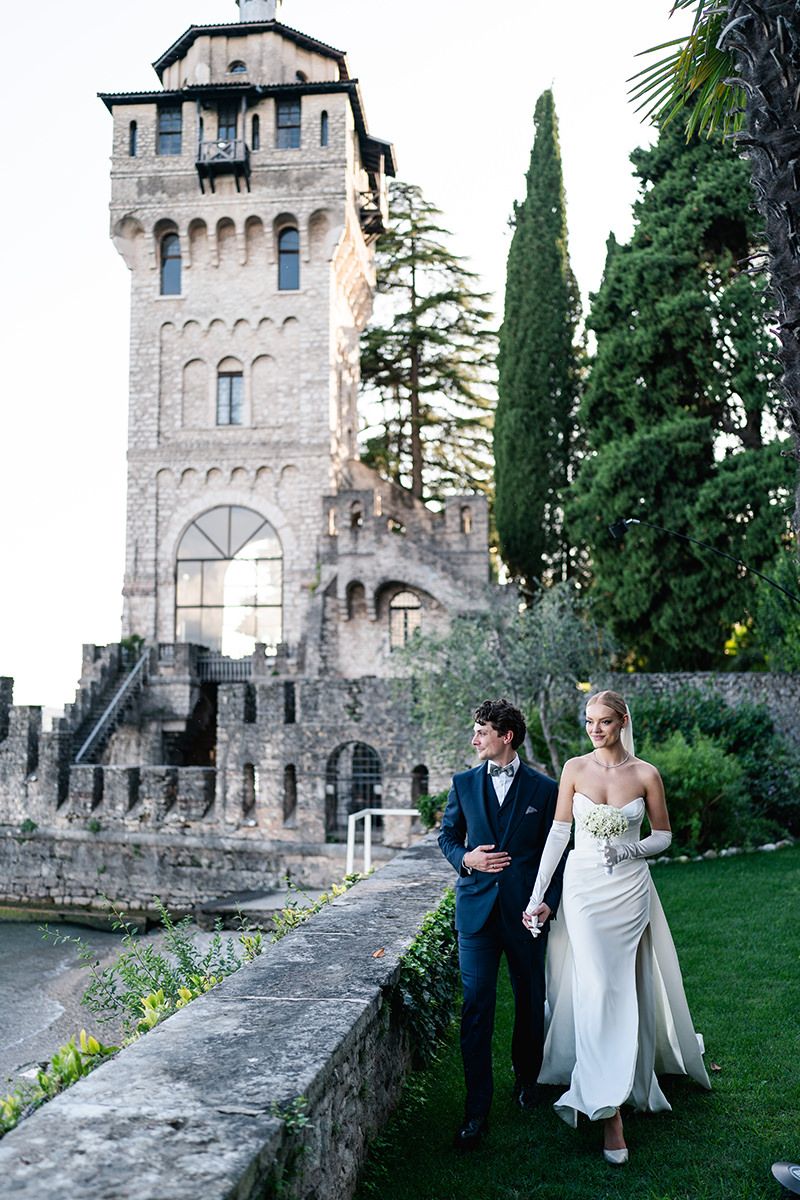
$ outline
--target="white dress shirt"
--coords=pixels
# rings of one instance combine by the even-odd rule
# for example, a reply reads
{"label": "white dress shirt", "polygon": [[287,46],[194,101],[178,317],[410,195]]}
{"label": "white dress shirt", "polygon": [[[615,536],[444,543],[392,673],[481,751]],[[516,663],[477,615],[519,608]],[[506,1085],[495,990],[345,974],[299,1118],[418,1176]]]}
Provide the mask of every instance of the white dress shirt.
{"label": "white dress shirt", "polygon": [[[515,776],[520,764],[519,756],[515,754],[514,758],[505,766],[513,768],[513,774],[509,775],[505,773],[494,775],[490,774],[489,778],[494,789],[498,804],[501,807],[514,781]],[[487,762],[487,772],[492,765],[498,765]]]}

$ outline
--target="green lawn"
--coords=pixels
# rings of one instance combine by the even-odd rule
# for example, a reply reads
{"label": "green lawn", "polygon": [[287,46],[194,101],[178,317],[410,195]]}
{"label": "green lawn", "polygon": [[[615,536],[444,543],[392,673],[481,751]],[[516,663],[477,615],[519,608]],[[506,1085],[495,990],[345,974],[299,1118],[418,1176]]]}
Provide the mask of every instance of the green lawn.
{"label": "green lawn", "polygon": [[654,867],[653,876],[669,919],[682,964],[685,985],[696,1027],[705,1036],[707,1068],[716,1063],[711,1094],[680,1078],[662,1081],[673,1108],[672,1114],[626,1116],[626,1132],[632,1161],[624,1168],[608,1167],[601,1158],[602,1128],[583,1121],[576,1132],[561,1122],[547,1105],[531,1116],[515,1108],[508,1093],[511,997],[506,981],[501,990],[495,1046],[495,1098],[490,1135],[475,1153],[460,1155],[449,1146],[463,1108],[461,1065],[455,1029],[434,1069],[411,1080],[399,1112],[371,1154],[357,1200],[629,1200],[777,1200],[780,1190],[770,1175],[771,1162],[785,1158],[800,1161],[800,969],[800,847],[709,862]]}

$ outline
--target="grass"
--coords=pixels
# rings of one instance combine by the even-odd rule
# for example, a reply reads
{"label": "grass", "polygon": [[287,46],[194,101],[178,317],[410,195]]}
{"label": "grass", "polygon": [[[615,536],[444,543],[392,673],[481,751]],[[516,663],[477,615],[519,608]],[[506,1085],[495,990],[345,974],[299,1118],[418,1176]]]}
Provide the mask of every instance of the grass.
{"label": "grass", "polygon": [[[671,1114],[625,1116],[631,1160],[626,1168],[613,1168],[602,1162],[602,1129],[583,1120],[575,1132],[559,1120],[547,1104],[532,1115],[521,1112],[511,1102],[509,1057],[512,999],[505,976],[500,995],[495,1043],[495,1097],[490,1134],[477,1151],[461,1156],[449,1145],[463,1111],[462,1070],[455,1027],[436,1066],[410,1080],[399,1111],[371,1151],[357,1200],[620,1200],[777,1200],[780,1190],[769,1172],[773,1160],[800,1160],[800,1037],[798,1033],[798,981],[800,977],[800,847],[708,862],[655,867],[652,872],[676,941],[694,1025],[705,1036],[707,1068],[714,1064],[711,1094],[682,1078],[667,1077],[661,1082],[674,1110]],[[555,1100],[561,1089],[548,1089]]]}

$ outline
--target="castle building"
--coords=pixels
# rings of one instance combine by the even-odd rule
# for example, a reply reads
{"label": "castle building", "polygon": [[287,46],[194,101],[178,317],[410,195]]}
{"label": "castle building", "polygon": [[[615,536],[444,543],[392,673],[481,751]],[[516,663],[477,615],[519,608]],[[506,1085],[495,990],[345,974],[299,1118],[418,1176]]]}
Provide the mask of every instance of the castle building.
{"label": "castle building", "polygon": [[[112,118],[111,237],[132,276],[126,554],[122,643],[109,648],[86,647],[79,695],[52,732],[41,734],[35,710],[13,709],[8,686],[0,698],[12,736],[0,745],[0,820],[23,814],[43,827],[80,829],[88,820],[123,834],[148,829],[166,837],[237,838],[308,862],[343,835],[347,813],[368,805],[409,808],[420,793],[444,784],[448,771],[409,723],[394,653],[418,630],[444,630],[453,614],[486,608],[488,517],[481,495],[452,497],[435,513],[358,461],[359,336],[370,316],[375,283],[372,251],[387,222],[387,181],[396,171],[394,148],[369,131],[362,93],[343,52],[282,23],[280,0],[238,0],[238,22],[189,27],[154,63],[158,89],[100,94]],[[235,865],[209,889],[236,880]]]}

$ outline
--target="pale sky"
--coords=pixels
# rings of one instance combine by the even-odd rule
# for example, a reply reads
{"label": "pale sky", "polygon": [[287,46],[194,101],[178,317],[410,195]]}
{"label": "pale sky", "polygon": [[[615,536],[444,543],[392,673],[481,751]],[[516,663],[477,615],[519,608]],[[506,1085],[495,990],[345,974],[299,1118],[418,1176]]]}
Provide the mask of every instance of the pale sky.
{"label": "pale sky", "polygon": [[[0,612],[0,675],[15,676],[15,702],[60,707],[74,696],[82,643],[119,640],[124,551],[129,273],[108,239],[110,117],[95,92],[156,89],[159,84],[150,64],[190,25],[238,21],[235,0],[39,0],[20,2],[5,15],[6,53],[0,86],[6,119],[4,187],[0,190],[4,244],[2,347],[5,383],[0,504],[5,561]],[[347,52],[351,75],[360,79],[370,132],[395,143],[400,178],[417,184],[443,211],[457,251],[469,257],[501,309],[512,202],[522,197],[533,134],[532,115],[538,94],[553,86],[560,123],[572,262],[584,296],[599,285],[608,231],[627,239],[635,190],[627,155],[653,137],[626,102],[626,79],[640,67],[633,55],[682,31],[668,16],[671,0],[560,0],[460,0],[410,0],[402,5],[381,0],[285,0],[280,20]]]}

